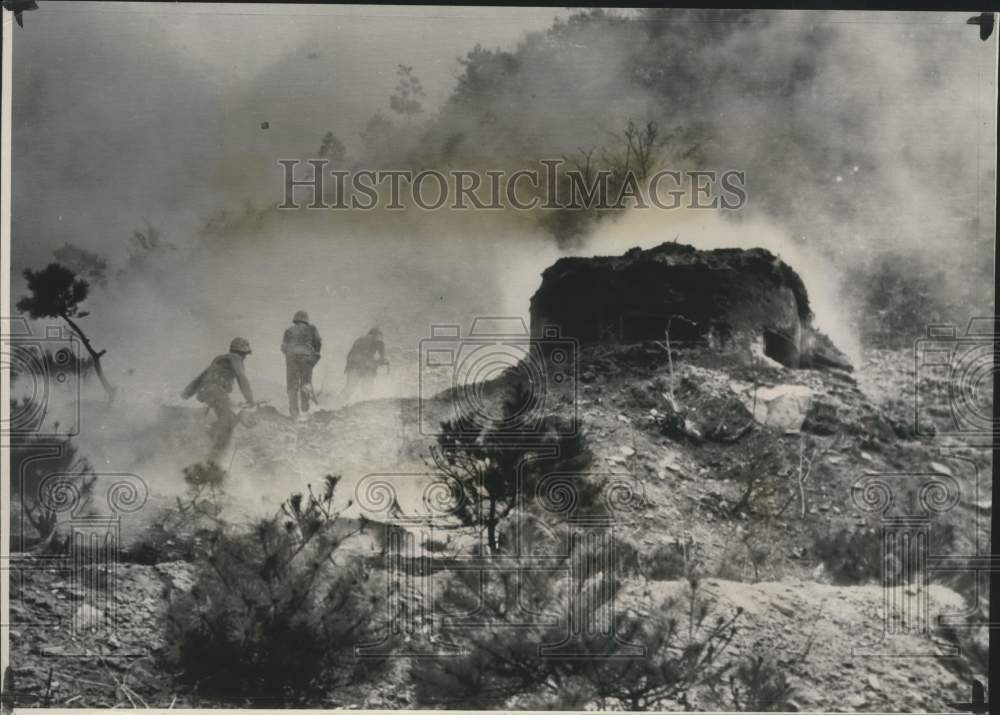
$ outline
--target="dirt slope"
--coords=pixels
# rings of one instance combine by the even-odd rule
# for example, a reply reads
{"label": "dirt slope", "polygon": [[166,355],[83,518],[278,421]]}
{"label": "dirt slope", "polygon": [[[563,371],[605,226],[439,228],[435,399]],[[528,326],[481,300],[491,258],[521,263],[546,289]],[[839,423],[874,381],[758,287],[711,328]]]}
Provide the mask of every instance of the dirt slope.
{"label": "dirt slope", "polygon": [[[623,474],[639,483],[645,498],[620,523],[619,534],[639,556],[623,565],[623,605],[649,609],[684,585],[685,572],[695,571],[720,607],[745,609],[740,649],[762,640],[786,658],[801,710],[925,711],[946,709],[946,702],[968,698],[969,678],[982,672],[985,629],[937,630],[934,637],[959,642],[960,657],[877,658],[851,653],[860,640],[881,633],[883,594],[877,569],[848,584],[818,549],[817,537],[880,527],[880,515],[861,511],[851,497],[853,484],[868,473],[950,476],[962,492],[955,506],[932,525],[932,544],[948,555],[969,555],[988,547],[991,494],[989,476],[990,452],[914,435],[900,391],[885,386],[906,384],[913,362],[909,352],[872,354],[854,377],[838,371],[793,370],[764,359],[683,349],[669,356],[654,343],[593,347],[580,354],[573,400],[564,393],[546,403],[549,410],[577,418],[595,458],[586,479]],[[45,562],[18,560],[12,604],[12,653],[18,689],[57,705],[128,704],[128,693],[115,683],[124,682],[152,706],[186,705],[183,695],[154,661],[162,642],[162,614],[171,594],[190,586],[190,563],[121,564],[116,581],[118,630],[114,637],[66,637],[62,623],[85,607],[102,608],[94,594],[68,583],[66,571],[42,568]],[[282,498],[329,473],[343,474],[345,502],[365,474],[404,474],[399,502],[404,511],[414,510],[431,471],[426,458],[434,437],[421,432],[421,409],[431,409],[433,421],[451,414],[445,392],[435,403],[421,407],[417,399],[382,399],[316,413],[308,424],[294,424],[272,409],[259,410],[255,426],[237,430],[231,461],[230,508],[235,516],[273,513]],[[156,431],[144,427],[132,437],[137,454],[150,454],[144,469],[164,471],[162,481],[152,480],[150,503],[126,526],[127,538],[137,538],[178,491],[179,475],[164,467],[163,445],[171,445],[179,460],[188,459],[202,439],[206,416],[194,408],[169,408]],[[739,507],[743,484],[731,469],[753,458],[754,435],[766,435],[788,459],[772,494]],[[931,573],[930,613],[985,612],[988,594],[971,589],[968,579]],[[367,690],[351,702],[391,708],[412,705],[398,672],[370,698]],[[800,492],[796,481],[800,454],[814,460]],[[907,513],[916,503],[905,488],[891,513]],[[484,391],[485,399],[500,399],[503,381]],[[916,636],[903,636],[903,645],[918,645]]]}
{"label": "dirt slope", "polygon": [[[800,581],[747,584],[708,578],[702,584],[702,594],[716,603],[718,613],[727,615],[741,607],[740,630],[729,656],[749,653],[760,643],[782,656],[795,691],[793,702],[800,710],[907,712],[947,710],[947,703],[967,698],[967,684],[957,659],[930,656],[915,658],[881,658],[857,654],[852,650],[878,640],[881,633],[883,592],[879,586],[840,587]],[[50,706],[103,707],[132,702],[157,707],[211,706],[211,702],[187,699],[154,660],[163,649],[164,612],[170,599],[192,584],[194,567],[181,561],[149,566],[125,564],[119,568],[117,627],[113,636],[89,631],[67,638],[64,624],[82,609],[95,608],[85,590],[70,588],[58,573],[35,567],[27,570],[12,605],[12,651],[19,656],[13,665],[17,688],[25,702],[40,704],[47,695]],[[685,592],[685,581],[635,581],[619,596],[618,607],[643,611]],[[384,687],[339,695],[344,705],[364,702],[370,707],[404,707],[409,705],[400,672],[390,673]],[[931,589],[931,608],[959,609],[963,603],[960,595],[937,585]],[[906,634],[893,642],[900,649],[925,649],[927,640]],[[718,707],[704,692],[694,702],[705,710]]]}

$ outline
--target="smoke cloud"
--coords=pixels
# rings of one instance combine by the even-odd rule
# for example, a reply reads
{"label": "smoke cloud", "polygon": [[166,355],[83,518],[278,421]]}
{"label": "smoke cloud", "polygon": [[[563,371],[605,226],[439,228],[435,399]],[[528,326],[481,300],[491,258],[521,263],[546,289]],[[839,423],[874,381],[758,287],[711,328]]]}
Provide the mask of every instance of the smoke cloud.
{"label": "smoke cloud", "polygon": [[[563,254],[609,254],[677,239],[703,248],[765,246],[802,274],[821,328],[855,358],[862,347],[852,321],[863,299],[843,287],[878,254],[909,256],[915,266],[944,268],[940,291],[971,310],[992,308],[992,278],[995,176],[996,36],[984,44],[962,16],[939,14],[742,13],[675,11],[591,15],[521,8],[270,8],[70,3],[46,3],[14,35],[14,271],[45,264],[66,241],[106,256],[113,273],[107,289],[94,288],[85,325],[98,348],[107,348],[108,374],[124,388],[131,422],[154,421],[154,406],[169,402],[236,334],[248,337],[255,349],[247,364],[258,394],[283,408],[282,332],[296,309],[308,309],[326,342],[315,381],[326,390],[340,389],[344,355],[353,339],[378,324],[392,345],[412,351],[435,323],[467,324],[478,314],[524,316],[543,269]],[[628,121],[656,121],[667,141],[660,158],[666,166],[745,170],[750,204],[738,217],[703,211],[629,211],[597,222],[575,242],[559,245],[536,215],[513,212],[276,211],[282,193],[279,158],[310,158],[328,130],[342,140],[352,166],[366,166],[365,123],[377,111],[393,119],[403,165],[500,169],[551,156],[611,158],[622,153],[621,134]],[[392,117],[388,104],[398,64],[412,65],[426,90],[424,113],[412,118]],[[176,247],[129,263],[129,237],[148,223]],[[415,395],[416,387],[397,377],[392,393]],[[16,299],[24,286],[16,275],[11,288]]]}

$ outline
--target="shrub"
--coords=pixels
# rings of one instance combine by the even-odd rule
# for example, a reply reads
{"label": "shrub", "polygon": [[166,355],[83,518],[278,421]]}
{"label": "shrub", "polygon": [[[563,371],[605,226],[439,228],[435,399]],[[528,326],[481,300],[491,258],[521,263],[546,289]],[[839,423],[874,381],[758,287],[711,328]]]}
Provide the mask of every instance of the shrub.
{"label": "shrub", "polygon": [[228,473],[214,462],[200,462],[185,467],[182,471],[187,489],[186,499],[176,498],[176,508],[165,508],[144,531],[141,536],[129,545],[123,554],[123,558],[134,563],[153,564],[176,559],[193,560],[203,551],[217,528],[223,525],[221,500]]}
{"label": "shrub", "polygon": [[795,691],[788,682],[781,665],[773,654],[757,644],[752,653],[735,662],[726,680],[726,688],[713,688],[719,703],[724,709],[751,712],[786,711],[791,710],[789,700]]}
{"label": "shrub", "polygon": [[829,535],[823,534],[815,537],[812,548],[812,555],[820,562],[836,584],[858,584],[880,578],[882,569],[882,543],[880,531],[875,529],[842,529]]}
{"label": "shrub", "polygon": [[[643,709],[664,708],[685,702],[689,692],[698,685],[720,676],[724,669],[721,657],[736,634],[735,618],[711,617],[712,605],[702,597],[697,578],[690,579],[686,596],[670,599],[643,613],[618,602],[619,584],[616,574],[598,572],[599,565],[609,563],[603,555],[579,540],[562,564],[562,572],[523,561],[514,569],[506,568],[485,574],[462,572],[451,574],[442,601],[449,614],[474,614],[477,624],[460,627],[455,616],[443,626],[444,638],[465,648],[466,656],[413,663],[419,705],[465,708],[515,707]],[[549,553],[560,553],[568,541],[545,542],[544,532],[522,527],[522,534],[533,547],[544,546]],[[616,640],[602,634],[596,619],[607,618],[611,604]],[[590,624],[567,642],[567,625],[574,617]],[[560,644],[564,647],[543,653],[539,646]]]}
{"label": "shrub", "polygon": [[[477,415],[465,415],[459,419],[442,423],[437,447],[430,452],[434,468],[449,479],[457,490],[455,515],[463,525],[479,527],[485,534],[488,551],[495,555],[503,551],[501,523],[519,507],[530,503],[541,479],[554,472],[579,473],[589,465],[592,457],[582,433],[568,429],[567,423],[558,416],[548,415],[540,419],[537,438],[527,445],[509,425],[516,424],[521,405],[529,402],[524,386],[514,385],[510,399],[503,403],[503,416],[498,427]],[[582,479],[573,487],[579,508],[593,503],[592,484]]]}
{"label": "shrub", "polygon": [[763,427],[752,431],[741,442],[736,456],[724,476],[739,482],[742,491],[729,511],[734,516],[742,512],[766,516],[777,514],[787,506],[791,492],[790,476],[792,469],[786,449],[778,437]]}
{"label": "shrub", "polygon": [[670,543],[655,545],[648,553],[640,556],[641,566],[641,574],[651,581],[668,581],[677,580],[689,577],[699,560],[700,549],[690,536],[684,541],[677,539]]}
{"label": "shrub", "polygon": [[250,533],[232,534],[228,528],[218,528],[208,552],[201,561],[196,583],[190,593],[172,603],[168,616],[167,637],[170,664],[178,669],[181,681],[201,695],[233,703],[284,705],[325,704],[335,689],[362,681],[376,672],[381,663],[354,658],[354,644],[375,640],[377,596],[365,567],[356,562],[334,563],[339,546],[354,533],[338,529],[339,514],[331,508],[338,477],[327,477],[322,494],[294,494],[275,517],[259,521]]}
{"label": "shrub", "polygon": [[[883,560],[888,558],[890,568],[893,563],[903,563],[903,554],[899,551],[904,545],[898,541],[893,542],[895,548],[883,557],[883,537],[881,529],[868,528],[864,529],[841,529],[831,534],[819,534],[814,536],[812,555],[823,564],[835,583],[842,584],[856,584],[883,579]],[[929,550],[933,553],[947,553],[954,543],[955,533],[953,525],[947,523],[937,530],[932,530]]]}

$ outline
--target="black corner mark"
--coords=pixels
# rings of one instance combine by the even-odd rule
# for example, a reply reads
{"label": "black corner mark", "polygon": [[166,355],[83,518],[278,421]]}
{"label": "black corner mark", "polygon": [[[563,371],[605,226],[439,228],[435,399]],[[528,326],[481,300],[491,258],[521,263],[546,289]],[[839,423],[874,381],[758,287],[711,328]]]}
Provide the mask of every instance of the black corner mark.
{"label": "black corner mark", "polygon": [[19,26],[23,28],[23,20],[22,15],[24,11],[38,10],[38,6],[36,0],[3,0],[3,8],[13,13],[15,20]]}
{"label": "black corner mark", "polygon": [[983,684],[974,678],[972,681],[972,695],[971,702],[951,702],[947,705],[957,710],[965,712],[980,713],[990,712],[990,708],[989,704],[986,700],[986,690]]}
{"label": "black corner mark", "polygon": [[993,31],[995,22],[994,14],[990,12],[984,12],[979,15],[968,19],[966,24],[975,25],[979,25],[980,31],[980,39],[986,41],[991,35]]}

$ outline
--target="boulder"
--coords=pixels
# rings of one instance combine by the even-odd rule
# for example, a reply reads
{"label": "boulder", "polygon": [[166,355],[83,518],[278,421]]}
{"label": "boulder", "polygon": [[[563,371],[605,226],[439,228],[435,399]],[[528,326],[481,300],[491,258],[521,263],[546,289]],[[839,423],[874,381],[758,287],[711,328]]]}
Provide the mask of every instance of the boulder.
{"label": "boulder", "polygon": [[813,397],[813,392],[809,387],[801,385],[782,384],[769,387],[758,387],[755,397],[752,390],[741,393],[741,398],[749,410],[753,410],[753,418],[760,424],[791,432],[800,431],[809,412]]}

